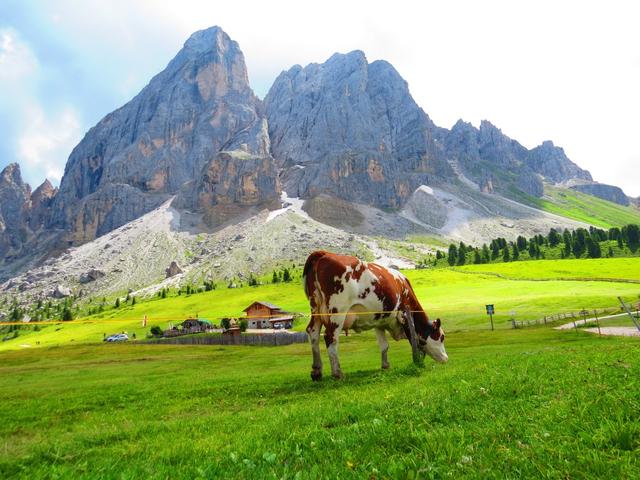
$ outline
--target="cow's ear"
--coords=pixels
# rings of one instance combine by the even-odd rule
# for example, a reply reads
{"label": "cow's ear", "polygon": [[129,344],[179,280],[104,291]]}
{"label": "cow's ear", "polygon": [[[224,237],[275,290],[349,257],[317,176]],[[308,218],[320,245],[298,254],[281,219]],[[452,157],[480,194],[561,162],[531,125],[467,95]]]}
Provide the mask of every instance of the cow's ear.
{"label": "cow's ear", "polygon": [[434,328],[437,329],[439,329],[441,326],[441,320],[438,318],[437,318],[434,324]]}

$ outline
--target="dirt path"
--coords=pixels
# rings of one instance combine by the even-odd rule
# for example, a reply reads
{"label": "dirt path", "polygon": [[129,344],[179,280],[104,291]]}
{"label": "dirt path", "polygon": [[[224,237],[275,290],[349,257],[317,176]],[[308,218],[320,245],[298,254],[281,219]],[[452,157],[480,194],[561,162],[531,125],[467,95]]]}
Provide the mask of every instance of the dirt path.
{"label": "dirt path", "polygon": [[[640,337],[640,331],[634,326],[623,327],[619,326],[601,326],[599,331],[597,327],[588,328],[582,329],[587,332],[611,336],[636,336]],[[596,317],[573,321],[553,328],[559,330],[567,330],[575,328],[577,326],[593,323],[596,321]],[[627,316],[627,313],[620,313],[622,314],[617,314],[599,317],[598,320]]]}
{"label": "dirt path", "polygon": [[[603,335],[612,336],[631,336],[640,337],[640,331],[634,327],[601,327],[599,332]],[[583,330],[592,333],[599,334],[598,328],[587,328]]]}

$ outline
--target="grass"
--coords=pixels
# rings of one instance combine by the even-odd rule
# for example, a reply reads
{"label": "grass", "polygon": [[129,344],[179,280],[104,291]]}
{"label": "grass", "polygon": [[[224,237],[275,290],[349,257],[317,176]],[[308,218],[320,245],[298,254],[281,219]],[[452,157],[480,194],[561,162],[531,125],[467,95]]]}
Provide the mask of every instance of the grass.
{"label": "grass", "polygon": [[636,280],[640,282],[640,258],[632,257],[628,258],[607,258],[572,260],[561,260],[525,261],[505,263],[470,265],[454,268],[458,271],[477,273],[487,272],[505,276],[509,278],[546,280],[576,278]]}
{"label": "grass", "polygon": [[546,211],[604,228],[618,227],[629,224],[640,224],[640,209],[633,206],[624,206],[611,202],[574,190],[561,188],[549,185],[545,185],[544,193],[546,198],[539,199],[532,197],[527,198],[528,202],[537,208]]}
{"label": "grass", "polygon": [[[640,257],[629,258],[562,260],[537,261],[466,266],[449,269],[414,270],[406,272],[423,306],[432,317],[441,317],[447,330],[483,329],[488,327],[485,304],[494,304],[496,309],[494,320],[496,328],[510,328],[509,320],[513,311],[517,320],[535,320],[555,313],[617,306],[617,295],[636,303],[640,292],[640,285],[628,280],[640,280]],[[175,296],[138,303],[134,306],[125,306],[87,319],[90,323],[72,323],[44,326],[37,332],[22,330],[17,338],[0,343],[0,350],[19,349],[24,345],[33,347],[82,342],[102,342],[103,335],[125,331],[143,339],[151,326],[156,324],[166,329],[170,322],[177,323],[190,316],[198,314],[200,318],[214,319],[225,316],[241,316],[243,309],[256,300],[272,302],[290,311],[308,313],[309,307],[298,278],[292,282],[231,289],[225,288],[189,296]],[[296,328],[302,330],[308,321],[304,318],[297,321]],[[145,329],[140,323],[145,313],[150,320]],[[595,281],[599,278],[616,279],[620,281]],[[565,280],[572,277],[576,280]]]}
{"label": "grass", "polygon": [[601,338],[587,334],[534,328],[515,331],[451,333],[446,341],[450,362],[444,366],[428,362],[423,370],[410,365],[409,344],[392,342],[390,351],[391,371],[379,371],[379,353],[372,333],[347,337],[341,342],[341,360],[347,376],[343,382],[326,379],[317,384],[309,381],[310,355],[308,344],[276,348],[242,347],[189,347],[158,345],[126,345],[70,346],[0,353],[0,478],[49,478],[486,478],[633,478],[640,469],[640,343],[637,339]]}

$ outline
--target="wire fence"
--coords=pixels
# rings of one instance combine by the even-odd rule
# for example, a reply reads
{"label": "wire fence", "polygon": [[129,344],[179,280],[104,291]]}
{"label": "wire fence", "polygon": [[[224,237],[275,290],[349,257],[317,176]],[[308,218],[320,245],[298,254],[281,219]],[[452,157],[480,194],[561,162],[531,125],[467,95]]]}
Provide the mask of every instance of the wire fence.
{"label": "wire fence", "polygon": [[277,346],[290,345],[296,343],[308,343],[308,336],[306,332],[278,332],[259,334],[254,333],[232,334],[217,334],[187,335],[171,338],[161,338],[148,340],[144,343],[159,344],[200,345],[245,345],[268,346]]}

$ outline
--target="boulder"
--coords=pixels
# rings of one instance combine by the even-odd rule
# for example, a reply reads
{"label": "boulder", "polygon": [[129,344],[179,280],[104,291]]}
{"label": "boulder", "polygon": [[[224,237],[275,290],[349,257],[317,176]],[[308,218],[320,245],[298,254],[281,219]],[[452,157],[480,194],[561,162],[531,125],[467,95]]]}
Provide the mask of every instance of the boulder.
{"label": "boulder", "polygon": [[169,267],[165,270],[166,274],[166,278],[169,278],[179,274],[183,273],[183,271],[178,265],[175,261],[172,261]]}
{"label": "boulder", "polygon": [[92,269],[80,275],[79,281],[84,284],[87,283],[95,281],[105,276],[106,274],[102,270],[96,269]]}
{"label": "boulder", "polygon": [[60,285],[58,285],[53,291],[51,295],[55,298],[60,299],[65,298],[71,296],[71,291],[68,287]]}

